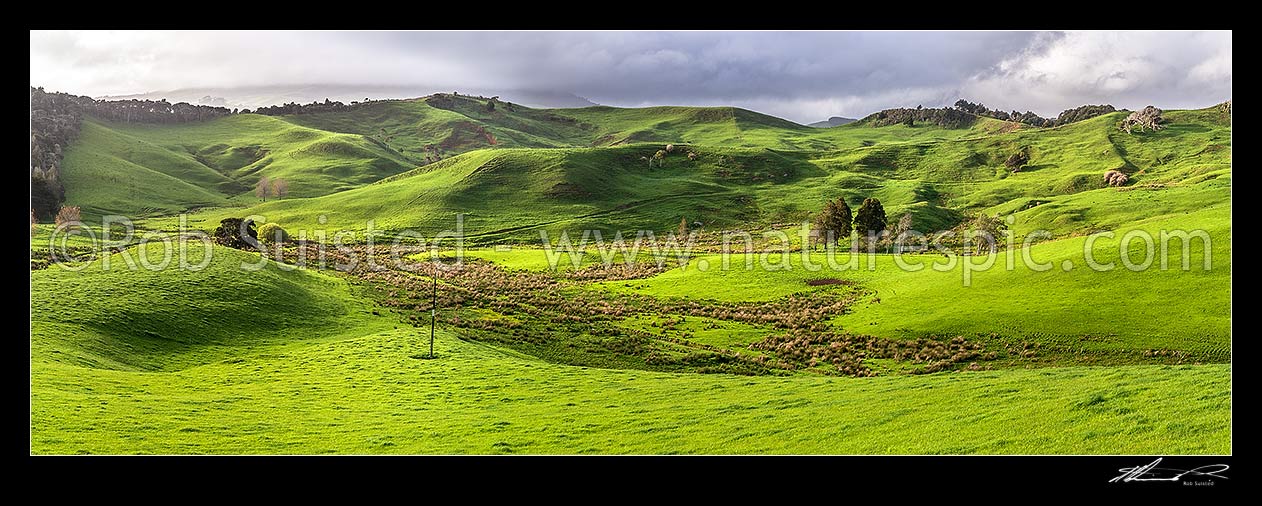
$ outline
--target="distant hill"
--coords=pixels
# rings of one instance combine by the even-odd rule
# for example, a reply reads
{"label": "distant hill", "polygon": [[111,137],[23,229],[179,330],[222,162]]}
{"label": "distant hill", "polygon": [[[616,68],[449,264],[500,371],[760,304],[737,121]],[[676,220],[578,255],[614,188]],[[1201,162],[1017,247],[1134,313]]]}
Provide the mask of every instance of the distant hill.
{"label": "distant hill", "polygon": [[844,117],[834,116],[827,119],[829,120],[820,121],[808,124],[807,126],[818,128],[828,128],[843,125],[857,121],[857,119]]}
{"label": "distant hill", "polygon": [[[489,99],[446,93],[408,100],[379,100],[347,106],[336,111],[278,115],[242,114],[183,124],[125,124],[89,115],[83,126],[83,135],[66,152],[66,200],[90,214],[162,215],[193,208],[250,205],[257,202],[251,190],[262,176],[286,180],[291,198],[314,197],[350,190],[420,166],[429,166],[467,152],[484,149],[604,147],[657,142],[657,147],[636,155],[630,165],[648,167],[647,160],[638,160],[669,143],[746,148],[802,150],[851,148],[897,141],[949,139],[986,134],[984,129],[907,128],[900,125],[883,128],[857,127],[814,129],[782,119],[732,107],[672,107],[620,108],[601,106],[578,108],[537,109],[502,101],[492,108]],[[768,167],[764,179],[774,172]]]}
{"label": "distant hill", "polygon": [[[465,214],[463,226],[470,244],[538,239],[541,229],[557,235],[563,230],[666,230],[682,217],[713,227],[758,227],[807,219],[825,200],[841,196],[855,208],[870,195],[881,199],[891,220],[908,212],[924,231],[954,227],[970,213],[1015,214],[1014,232],[1020,236],[1035,228],[1066,236],[1227,202],[1230,186],[1230,124],[1225,113],[1211,109],[1168,112],[1171,127],[1156,137],[1119,134],[1116,125],[1125,114],[1117,112],[1055,129],[1015,128],[1016,124],[980,117],[970,129],[946,129],[932,125],[876,127],[862,123],[827,129],[796,128],[830,137],[802,137],[801,145],[820,144],[820,149],[777,149],[771,135],[746,137],[773,142],[765,147],[729,147],[714,141],[727,138],[723,120],[698,124],[680,132],[700,142],[676,145],[663,164],[648,165],[649,157],[664,146],[658,142],[601,143],[592,147],[477,149],[361,187],[316,198],[272,201],[245,210],[228,208],[201,213],[202,226],[211,226],[224,217],[256,213],[295,227],[317,227],[316,217],[326,213],[328,226],[358,229],[370,218],[385,231],[413,229],[432,234],[451,226],[457,212]],[[664,119],[698,114],[687,109],[650,111],[592,108],[584,111],[605,121],[595,133],[648,116]],[[1116,168],[1134,175],[1139,185],[1171,185],[1161,194],[1123,191],[1108,186],[1102,174]],[[1014,173],[1003,166],[1005,158],[1023,148],[1033,153],[1030,169]],[[738,119],[738,128],[752,133],[770,127]],[[699,109],[706,115],[722,115],[724,109]],[[782,136],[792,136],[793,130],[775,129]],[[908,137],[873,137],[887,132]]]}
{"label": "distant hill", "polygon": [[[220,218],[259,212],[292,226],[315,226],[323,214],[330,225],[358,229],[370,218],[384,231],[412,228],[430,232],[449,227],[454,210],[465,212],[465,228],[475,242],[537,238],[540,229],[585,228],[619,230],[673,228],[682,217],[718,227],[757,227],[806,219],[827,199],[842,196],[856,206],[869,196],[879,197],[891,218],[910,212],[917,227],[934,230],[952,227],[973,212],[1018,213],[1017,230],[1036,225],[1057,234],[1071,234],[1225,201],[1230,181],[1230,113],[1219,107],[1190,111],[1166,111],[1170,127],[1153,135],[1125,135],[1116,127],[1126,114],[1119,111],[1048,129],[945,109],[895,109],[835,127],[815,128],[735,107],[531,108],[510,100],[444,93],[406,100],[376,100],[332,110],[273,115],[237,114],[186,124],[126,124],[87,115],[81,137],[65,150],[66,202],[91,215],[114,213],[156,216],[197,208],[196,226],[214,226]],[[1156,205],[1107,186],[1103,173],[1117,169],[1131,175],[1132,185],[1173,185],[1179,188],[1159,194],[1171,202]],[[250,189],[264,176],[290,184],[288,199],[260,201]],[[1003,164],[1014,152],[1028,152],[1028,168],[1015,173]],[[663,163],[654,163],[654,153],[675,144]]]}
{"label": "distant hill", "polygon": [[312,85],[282,85],[224,88],[208,87],[158,91],[137,94],[94,97],[103,100],[144,99],[158,100],[165,99],[171,102],[186,102],[193,104],[252,109],[292,102],[307,103],[328,99],[341,102],[361,101],[367,98],[375,100],[415,98],[441,92],[458,92],[465,95],[498,96],[504,101],[539,108],[575,108],[599,105],[586,99],[570,93],[554,91],[474,89],[464,88],[453,90],[430,85],[401,86],[329,85],[316,84]]}

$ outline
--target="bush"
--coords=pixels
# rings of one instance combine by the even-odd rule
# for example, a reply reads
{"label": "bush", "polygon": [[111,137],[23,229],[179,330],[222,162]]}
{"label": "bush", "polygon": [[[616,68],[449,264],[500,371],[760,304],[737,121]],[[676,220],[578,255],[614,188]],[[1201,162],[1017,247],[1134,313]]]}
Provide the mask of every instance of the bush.
{"label": "bush", "polygon": [[1163,110],[1150,105],[1141,110],[1132,112],[1123,122],[1119,128],[1129,134],[1131,133],[1134,128],[1138,127],[1140,131],[1147,129],[1151,131],[1157,131],[1164,128],[1164,119],[1162,116]]}
{"label": "bush", "polygon": [[1023,150],[1009,156],[1005,161],[1004,165],[1013,172],[1019,172],[1021,168],[1029,162],[1029,155]]}
{"label": "bush", "polygon": [[289,241],[289,234],[281,227],[275,223],[267,223],[258,228],[257,235],[259,240],[268,244],[280,244]]}
{"label": "bush", "polygon": [[65,225],[68,232],[74,232],[78,230],[81,224],[81,214],[79,206],[62,206],[56,215],[55,222],[58,227]]}
{"label": "bush", "polygon": [[1116,187],[1124,186],[1129,181],[1129,177],[1124,173],[1117,170],[1111,170],[1104,173],[1105,182],[1110,186],[1118,186]]}
{"label": "bush", "polygon": [[253,221],[239,218],[227,218],[222,220],[220,226],[213,231],[212,238],[216,244],[237,249],[246,249],[258,246],[258,235]]}

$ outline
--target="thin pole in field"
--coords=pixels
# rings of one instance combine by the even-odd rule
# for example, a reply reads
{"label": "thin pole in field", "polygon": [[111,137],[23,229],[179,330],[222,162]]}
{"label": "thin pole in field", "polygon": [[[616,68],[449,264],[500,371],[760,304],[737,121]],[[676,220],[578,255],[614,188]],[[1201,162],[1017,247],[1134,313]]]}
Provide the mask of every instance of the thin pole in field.
{"label": "thin pole in field", "polygon": [[437,261],[434,265],[434,271],[432,276],[433,284],[431,311],[431,330],[429,356],[430,360],[434,358],[434,343],[435,337],[436,315],[437,301],[436,303],[437,287],[438,265]]}

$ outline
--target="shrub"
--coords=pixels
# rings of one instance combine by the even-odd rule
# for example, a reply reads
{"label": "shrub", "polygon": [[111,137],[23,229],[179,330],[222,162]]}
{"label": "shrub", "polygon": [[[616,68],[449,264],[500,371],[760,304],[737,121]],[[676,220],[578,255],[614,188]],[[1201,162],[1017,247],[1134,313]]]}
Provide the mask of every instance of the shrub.
{"label": "shrub", "polygon": [[276,223],[267,223],[258,228],[257,234],[260,241],[269,244],[278,244],[286,242],[290,240],[288,233]]}
{"label": "shrub", "polygon": [[1141,131],[1145,129],[1156,131],[1164,128],[1164,120],[1162,116],[1163,110],[1150,105],[1141,110],[1132,112],[1122,123],[1119,128],[1129,134],[1137,126]]}
{"label": "shrub", "polygon": [[79,206],[62,206],[56,215],[55,222],[58,227],[65,225],[68,232],[74,232],[78,230],[81,224],[81,212]]}
{"label": "shrub", "polygon": [[1029,162],[1029,156],[1024,149],[1011,155],[1005,160],[1004,165],[1013,172],[1019,172],[1021,168]]}
{"label": "shrub", "polygon": [[1108,186],[1124,186],[1129,181],[1129,177],[1124,173],[1117,170],[1109,170],[1104,175],[1105,181]]}
{"label": "shrub", "polygon": [[220,226],[214,230],[212,237],[215,243],[221,245],[238,249],[246,249],[258,246],[258,235],[253,221],[239,218],[228,218],[221,220]]}

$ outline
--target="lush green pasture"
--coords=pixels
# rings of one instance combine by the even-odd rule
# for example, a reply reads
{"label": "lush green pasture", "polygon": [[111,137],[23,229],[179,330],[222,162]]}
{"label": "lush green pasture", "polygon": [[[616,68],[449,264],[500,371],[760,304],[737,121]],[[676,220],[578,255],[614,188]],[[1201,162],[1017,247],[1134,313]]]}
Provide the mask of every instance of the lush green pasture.
{"label": "lush green pasture", "polygon": [[[86,137],[71,148],[68,158],[82,151],[84,162],[67,161],[67,174],[95,168],[113,174],[120,171],[97,167],[106,160],[134,172],[146,169],[166,174],[224,197],[241,195],[241,202],[250,203],[257,201],[250,191],[261,176],[280,178],[289,182],[289,197],[307,197],[327,194],[362,185],[416,167],[413,162],[358,135],[335,133],[303,127],[274,117],[258,115],[235,115],[204,122],[175,125],[132,125],[91,121],[85,122]],[[70,202],[97,207],[114,212],[125,212],[146,204],[145,194],[137,193],[111,207],[93,202],[91,193],[81,199],[67,197]],[[218,202],[188,200],[182,195],[151,192],[157,197],[185,203],[184,208],[214,204]],[[130,192],[129,186],[122,184],[91,184],[92,172],[80,177],[83,187],[98,186]]]}
{"label": "lush green pasture", "polygon": [[[272,263],[260,272],[241,271],[256,255],[216,248],[214,260],[201,272],[86,269],[77,273],[56,268],[33,273],[32,392],[32,450],[36,453],[1066,453],[1223,453],[1230,445],[1230,368],[1225,365],[1007,370],[856,379],[803,375],[783,377],[672,374],[562,366],[460,339],[446,329],[439,334],[438,360],[423,360],[427,336],[409,327],[390,329],[394,319],[374,316],[346,282],[304,270],[286,271]],[[714,329],[695,319],[680,328],[711,345],[739,344],[755,338],[753,327],[723,323]],[[625,322],[652,328],[651,318]],[[113,255],[114,266],[126,265],[121,255]]]}
{"label": "lush green pasture", "polygon": [[[427,235],[455,227],[455,214],[464,213],[465,232],[476,242],[538,242],[541,232],[581,234],[583,230],[664,232],[674,229],[681,219],[703,223],[703,228],[761,230],[774,224],[807,221],[827,199],[844,198],[855,208],[867,197],[881,198],[891,222],[910,212],[915,230],[927,231],[951,228],[973,212],[1013,214],[1018,236],[1040,228],[1062,236],[1079,234],[1178,211],[1189,211],[1227,199],[1230,191],[1230,123],[1213,109],[1171,112],[1172,126],[1160,132],[1129,135],[1116,133],[1122,112],[1053,129],[989,128],[984,120],[960,138],[910,137],[899,142],[892,127],[875,128],[861,125],[802,131],[780,125],[782,138],[804,135],[862,136],[869,131],[891,136],[856,146],[785,149],[769,143],[744,149],[703,136],[693,144],[682,144],[659,165],[646,162],[663,144],[633,143],[604,148],[484,149],[465,153],[363,187],[322,197],[269,202],[247,209],[219,209],[197,214],[193,220],[208,228],[225,216],[255,213],[291,227],[367,230],[370,218],[379,230],[415,229]],[[591,108],[566,111],[593,123],[601,113],[612,129],[652,113],[672,117],[694,114],[685,110]],[[1122,190],[1105,187],[1103,173],[1114,168],[1131,174],[1131,185]],[[1021,149],[1030,153],[1032,163],[1015,174],[1003,167],[1003,159]]]}
{"label": "lush green pasture", "polygon": [[367,317],[372,308],[351,296],[347,282],[318,273],[261,261],[259,255],[215,246],[208,262],[205,249],[193,241],[184,259],[189,268],[180,268],[180,253],[173,247],[167,258],[160,243],[144,249],[132,248],[90,263],[75,265],[77,272],[57,266],[31,273],[32,311],[32,360],[86,367],[143,371],[172,370],[252,353],[257,347],[341,336],[349,332],[361,332],[364,325],[384,323]]}
{"label": "lush green pasture", "polygon": [[[339,112],[278,117],[241,115],[182,125],[127,125],[88,119],[63,160],[68,204],[81,206],[88,221],[109,213],[142,217],[145,229],[174,230],[184,210],[195,228],[210,230],[223,218],[257,215],[309,240],[350,229],[358,242],[371,227],[387,242],[407,229],[431,237],[462,225],[472,265],[444,280],[436,360],[427,360],[430,285],[423,272],[316,272],[261,260],[258,254],[216,247],[209,262],[197,244],[162,268],[162,244],[134,247],[70,270],[55,266],[31,272],[31,434],[32,453],[1226,453],[1231,451],[1231,117],[1217,108],[1166,112],[1168,129],[1131,135],[1117,130],[1123,111],[1048,130],[981,118],[969,128],[849,125],[817,130],[742,109],[693,107],[533,109],[467,97],[380,102]],[[952,228],[976,212],[1009,216],[1018,241],[1042,229],[1050,237],[983,270],[984,257],[926,254],[869,257],[807,252],[714,255],[722,230],[747,230],[762,249],[765,229],[790,231],[838,196],[856,208],[865,197],[880,198],[892,223],[908,212],[921,232]],[[638,267],[610,274],[596,271],[595,230],[609,243],[616,232],[673,233],[682,219],[702,233],[703,250],[681,265],[673,251],[659,269],[647,244],[633,255]],[[1121,264],[1119,239],[1130,231],[1158,238],[1152,267],[1137,273]],[[1191,241],[1188,272],[1181,269],[1182,242],[1160,250],[1161,230],[1205,231],[1212,245]],[[561,254],[557,273],[540,243],[542,233],[555,245],[563,232],[585,253],[577,266]],[[261,203],[250,191],[262,175],[290,181],[290,196]],[[32,233],[32,269],[45,266],[52,225]],[[1012,173],[1002,162],[1018,150],[1030,153],[1030,165]],[[1127,187],[1107,188],[1102,175],[1112,169],[1130,175]],[[809,356],[828,345],[847,357],[819,364]],[[880,376],[856,378],[841,367],[861,361]],[[1095,272],[1086,265],[1087,251],[1113,270]],[[802,337],[795,345],[773,348],[777,335]],[[67,244],[80,254],[92,244],[76,235]],[[1143,240],[1129,244],[1130,259],[1145,257]],[[663,161],[648,162],[667,142],[676,145]],[[1102,230],[1115,234],[1084,245]],[[674,370],[766,375],[679,373]]]}
{"label": "lush green pasture", "polygon": [[[1153,349],[1183,350],[1224,361],[1229,359],[1231,254],[1229,209],[1224,205],[1202,211],[1154,219],[1116,230],[1112,239],[1101,238],[1092,243],[1092,259],[1101,265],[1112,264],[1114,269],[1103,273],[1089,269],[1084,251],[1086,236],[1035,244],[1029,249],[1030,265],[1018,249],[1012,254],[1013,270],[1008,270],[1006,252],[996,255],[992,269],[981,270],[986,257],[946,257],[941,254],[908,254],[899,258],[913,271],[900,268],[894,256],[885,254],[850,256],[849,252],[836,252],[831,265],[824,251],[809,253],[805,260],[802,252],[730,255],[725,270],[722,255],[700,255],[688,264],[647,279],[608,282],[596,285],[611,290],[656,296],[739,301],[763,301],[824,288],[808,286],[807,281],[826,278],[854,281],[873,292],[862,304],[834,322],[852,332],[890,337],[917,337],[932,334],[997,335],[1072,348],[1139,351]],[[1129,270],[1120,260],[1121,238],[1132,230],[1146,231],[1154,240],[1152,267],[1139,272]],[[1211,270],[1204,270],[1205,247],[1200,239],[1190,240],[1189,271],[1182,271],[1182,242],[1176,238],[1167,242],[1167,269],[1161,270],[1160,230],[1206,231],[1211,240]],[[1138,266],[1145,257],[1145,242],[1137,238],[1129,243],[1130,259]],[[967,287],[964,262],[971,262]],[[1070,271],[1063,271],[1065,261],[1074,263]]]}
{"label": "lush green pasture", "polygon": [[32,364],[32,450],[36,453],[842,453],[854,454],[1080,453],[1226,453],[1230,451],[1230,367],[1225,365],[1042,369],[853,379],[813,377],[755,378],[592,369],[555,365],[482,345],[463,342],[444,331],[439,337],[438,360],[423,360],[425,336],[410,330],[394,330],[246,355],[174,372],[148,373],[101,369],[38,361]]}
{"label": "lush green pasture", "polygon": [[149,214],[172,213],[195,207],[227,204],[225,193],[245,190],[229,178],[191,160],[146,141],[126,136],[92,121],[85,121],[82,126],[80,140],[66,150],[63,174],[68,204],[80,206],[86,214]]}

